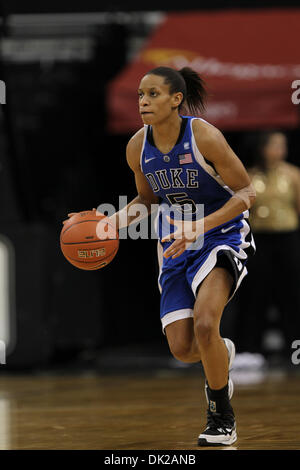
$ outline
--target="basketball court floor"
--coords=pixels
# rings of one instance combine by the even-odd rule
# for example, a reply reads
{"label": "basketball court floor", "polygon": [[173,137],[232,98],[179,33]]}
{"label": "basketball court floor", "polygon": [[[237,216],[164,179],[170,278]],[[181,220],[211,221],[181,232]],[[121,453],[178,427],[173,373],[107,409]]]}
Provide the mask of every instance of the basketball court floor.
{"label": "basketball court floor", "polygon": [[248,381],[236,375],[235,393],[232,401],[237,420],[238,441],[231,447],[206,448],[197,447],[197,437],[205,425],[206,403],[204,393],[204,379],[198,370],[158,370],[152,372],[107,374],[92,372],[71,373],[7,374],[0,377],[0,449],[108,449],[112,450],[151,449],[202,450],[229,449],[239,450],[258,449],[300,449],[300,374],[280,371],[270,371]]}

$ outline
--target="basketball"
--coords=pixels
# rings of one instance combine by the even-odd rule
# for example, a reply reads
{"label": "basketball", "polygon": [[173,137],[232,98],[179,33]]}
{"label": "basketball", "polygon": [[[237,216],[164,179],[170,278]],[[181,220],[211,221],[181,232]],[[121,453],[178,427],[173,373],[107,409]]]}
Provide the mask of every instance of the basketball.
{"label": "basketball", "polygon": [[85,270],[95,270],[100,269],[108,265],[116,255],[119,247],[119,239],[118,234],[113,225],[105,215],[99,213],[94,209],[92,210],[79,212],[74,214],[68,219],[64,223],[60,236],[60,244],[62,252],[66,259],[73,265],[78,268]]}

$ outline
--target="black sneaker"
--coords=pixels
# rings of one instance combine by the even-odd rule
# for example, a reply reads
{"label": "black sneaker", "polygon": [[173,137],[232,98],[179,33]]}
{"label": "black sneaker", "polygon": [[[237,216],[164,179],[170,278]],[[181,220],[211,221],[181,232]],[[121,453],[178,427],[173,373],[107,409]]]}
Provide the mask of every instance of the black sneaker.
{"label": "black sneaker", "polygon": [[203,433],[198,436],[198,446],[217,446],[232,445],[237,439],[236,427],[234,414],[232,410],[229,410],[221,415],[220,413],[212,412],[208,408],[207,413],[207,424],[206,428]]}

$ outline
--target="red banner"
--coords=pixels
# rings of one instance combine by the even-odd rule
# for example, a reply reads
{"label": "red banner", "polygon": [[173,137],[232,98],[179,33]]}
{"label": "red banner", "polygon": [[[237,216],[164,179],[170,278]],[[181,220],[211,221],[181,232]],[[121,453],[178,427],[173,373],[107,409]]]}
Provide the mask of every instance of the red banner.
{"label": "red banner", "polygon": [[164,65],[179,69],[187,65],[197,71],[207,84],[210,95],[206,112],[201,116],[223,130],[253,129],[271,127],[293,128],[299,125],[299,107],[292,102],[292,83],[300,78],[300,9],[287,10],[251,10],[247,11],[174,13],[168,14],[138,55],[110,85],[108,98],[110,131],[116,133],[130,133],[143,126],[138,111],[137,91],[140,80],[146,72],[157,66]]}

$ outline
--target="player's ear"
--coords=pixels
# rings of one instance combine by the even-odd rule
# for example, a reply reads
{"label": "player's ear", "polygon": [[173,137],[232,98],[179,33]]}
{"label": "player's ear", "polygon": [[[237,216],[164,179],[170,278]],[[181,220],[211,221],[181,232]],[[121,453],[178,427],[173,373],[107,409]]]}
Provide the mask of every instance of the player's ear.
{"label": "player's ear", "polygon": [[178,108],[182,102],[183,100],[183,93],[181,92],[177,92],[172,95],[172,104],[174,108]]}

